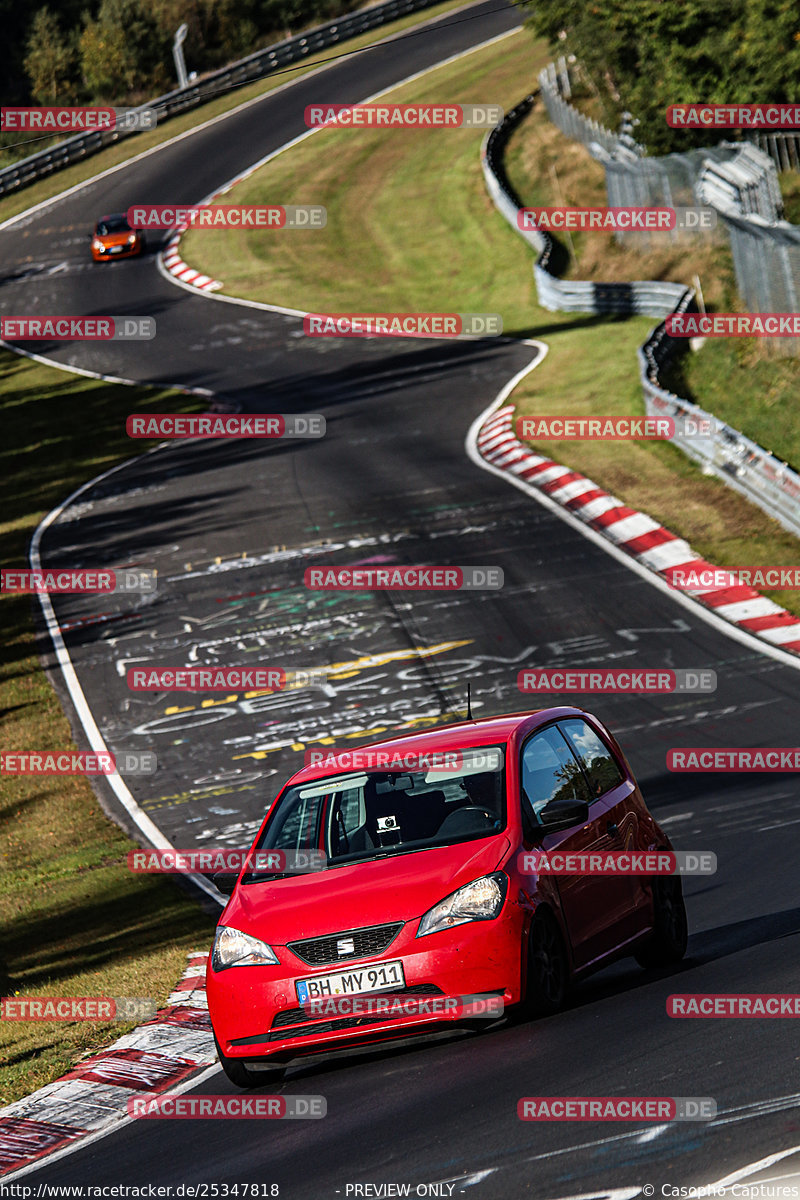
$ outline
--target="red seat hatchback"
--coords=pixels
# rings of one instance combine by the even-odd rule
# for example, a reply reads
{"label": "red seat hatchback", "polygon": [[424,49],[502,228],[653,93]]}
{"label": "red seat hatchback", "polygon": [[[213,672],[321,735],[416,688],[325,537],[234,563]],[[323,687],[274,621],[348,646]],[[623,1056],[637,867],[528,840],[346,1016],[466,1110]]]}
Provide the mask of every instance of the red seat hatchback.
{"label": "red seat hatchback", "polygon": [[[677,963],[686,952],[687,926],[680,876],[535,874],[524,852],[649,851],[673,847],[649,812],[619,744],[595,716],[569,706],[528,713],[466,722],[377,744],[296,772],[273,803],[256,838],[252,851],[316,852],[324,869],[291,874],[245,866],[221,917],[207,971],[207,998],[220,1060],[228,1077],[241,1088],[266,1085],[294,1058],[448,1028],[463,1020],[463,1012],[351,1015],[314,1011],[310,1000],[390,992],[399,998],[493,996],[525,1017],[556,1012],[573,981],[621,957],[633,954],[643,966]],[[353,768],[354,755],[369,765]]]}

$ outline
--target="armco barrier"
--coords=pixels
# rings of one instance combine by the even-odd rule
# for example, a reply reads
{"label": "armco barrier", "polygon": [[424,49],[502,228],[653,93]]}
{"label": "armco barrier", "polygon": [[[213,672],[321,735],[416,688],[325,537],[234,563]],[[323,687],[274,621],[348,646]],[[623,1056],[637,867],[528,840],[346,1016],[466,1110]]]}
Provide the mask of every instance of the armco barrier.
{"label": "armco barrier", "polygon": [[531,94],[507,113],[501,122],[485,136],[482,148],[482,167],[487,189],[498,211],[538,254],[533,271],[540,304],[550,311],[578,311],[592,313],[636,313],[662,317],[638,352],[639,371],[647,414],[690,417],[714,431],[707,437],[676,437],[672,440],[690,457],[761,508],[791,532],[800,537],[800,474],[732,427],[718,427],[713,415],[662,387],[660,371],[688,349],[688,339],[676,339],[668,336],[663,318],[670,314],[697,310],[693,290],[676,283],[652,281],[633,281],[625,284],[561,280],[551,272],[554,242],[548,232],[520,229],[517,220],[522,205],[508,180],[503,165],[503,151],[511,132],[533,107],[538,93]]}
{"label": "armco barrier", "polygon": [[509,182],[502,165],[502,153],[511,132],[532,108],[539,93],[529,95],[505,115],[504,119],[485,136],[482,151],[482,167],[487,188],[496,207],[514,228],[538,252],[534,273],[539,303],[550,311],[632,314],[664,317],[693,293],[682,284],[659,281],[637,281],[617,283],[562,280],[551,271],[554,241],[546,232],[519,229],[517,219],[521,204]]}
{"label": "armco barrier", "polygon": [[[748,312],[797,312],[800,293],[800,229],[784,220],[783,204],[777,170],[797,165],[800,135],[748,133],[746,141],[724,141],[715,146],[650,158],[628,133],[615,134],[586,117],[572,103],[571,68],[563,56],[539,73],[541,96],[550,118],[567,136],[582,142],[605,169],[608,206],[667,206],[704,204],[714,209],[720,217],[716,227],[701,234],[694,230],[690,236],[712,242],[728,237],[733,257],[737,288]],[[775,356],[800,355],[800,338],[760,339],[763,352]],[[616,241],[647,253],[656,235],[618,231]],[[687,235],[675,229],[669,237],[676,242]]]}
{"label": "armco barrier", "polygon": [[[265,76],[279,68],[301,60],[316,51],[330,47],[413,12],[430,7],[439,0],[385,0],[381,3],[330,22],[270,46],[211,74],[185,88],[176,90],[141,105],[140,110],[155,109],[159,119],[168,118],[195,107],[216,95]],[[120,129],[79,134],[0,170],[0,196],[6,195],[100,151],[137,131]]]}

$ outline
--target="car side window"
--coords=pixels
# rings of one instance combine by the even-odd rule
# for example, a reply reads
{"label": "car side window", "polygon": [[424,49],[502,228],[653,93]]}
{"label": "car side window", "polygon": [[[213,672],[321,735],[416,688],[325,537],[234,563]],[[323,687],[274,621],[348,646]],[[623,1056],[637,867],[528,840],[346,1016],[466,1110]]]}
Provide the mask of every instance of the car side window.
{"label": "car side window", "polygon": [[591,797],[581,766],[556,727],[551,726],[534,734],[525,744],[522,751],[522,788],[529,801],[534,817],[538,821],[541,810],[550,802],[556,800],[590,801]]}
{"label": "car side window", "polygon": [[570,745],[581,762],[588,778],[591,789],[592,799],[596,799],[623,782],[624,777],[611,751],[584,719],[576,718],[560,722],[559,726]]}
{"label": "car side window", "polygon": [[317,839],[316,834],[320,812],[321,796],[301,800],[298,793],[291,803],[282,805],[268,826],[263,842],[258,848],[306,849],[315,847]]}

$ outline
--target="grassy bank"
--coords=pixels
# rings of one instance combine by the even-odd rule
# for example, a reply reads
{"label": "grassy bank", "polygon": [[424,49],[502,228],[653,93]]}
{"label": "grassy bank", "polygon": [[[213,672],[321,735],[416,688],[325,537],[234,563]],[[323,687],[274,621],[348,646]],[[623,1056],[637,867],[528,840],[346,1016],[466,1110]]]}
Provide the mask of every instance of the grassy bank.
{"label": "grassy bank", "polygon": [[[0,923],[4,929],[0,967],[0,995],[113,996],[151,997],[162,1005],[184,967],[187,950],[210,945],[214,921],[166,879],[132,874],[126,868],[126,853],[134,844],[103,813],[86,777],[4,776],[0,809]],[[0,560],[5,565],[25,565],[29,538],[44,515],[82,482],[136,452],[123,429],[129,411],[195,411],[204,406],[177,393],[124,388],[69,375],[2,350],[0,354],[0,408],[5,434],[0,463],[6,484],[0,531]],[[3,751],[72,749],[69,723],[42,669],[35,647],[34,597],[2,594],[0,606],[5,634],[0,651],[0,708],[3,714]],[[84,1055],[103,1047],[129,1027],[117,1023],[0,1021],[0,1106],[52,1081]]]}

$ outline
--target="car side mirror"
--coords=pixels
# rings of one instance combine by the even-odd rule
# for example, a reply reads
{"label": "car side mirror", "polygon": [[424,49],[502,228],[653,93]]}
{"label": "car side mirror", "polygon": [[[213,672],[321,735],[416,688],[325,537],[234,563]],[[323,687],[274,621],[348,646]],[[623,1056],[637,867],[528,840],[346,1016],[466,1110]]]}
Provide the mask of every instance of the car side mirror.
{"label": "car side mirror", "polygon": [[218,891],[225,895],[231,895],[235,888],[238,877],[238,873],[221,871],[216,873],[212,876],[212,880]]}
{"label": "car side mirror", "polygon": [[587,802],[570,799],[562,799],[549,802],[539,811],[539,818],[545,832],[549,833],[567,829],[577,825],[585,824],[589,819],[589,807]]}

